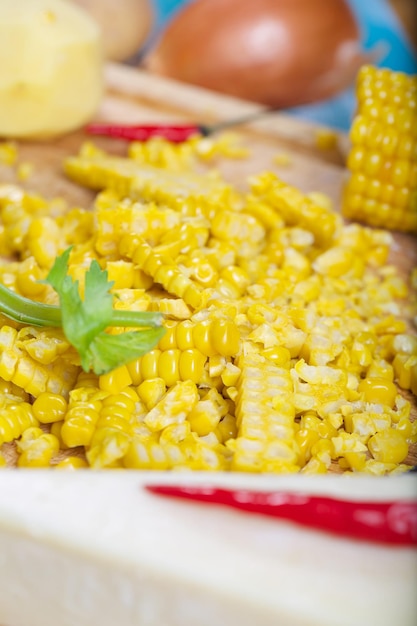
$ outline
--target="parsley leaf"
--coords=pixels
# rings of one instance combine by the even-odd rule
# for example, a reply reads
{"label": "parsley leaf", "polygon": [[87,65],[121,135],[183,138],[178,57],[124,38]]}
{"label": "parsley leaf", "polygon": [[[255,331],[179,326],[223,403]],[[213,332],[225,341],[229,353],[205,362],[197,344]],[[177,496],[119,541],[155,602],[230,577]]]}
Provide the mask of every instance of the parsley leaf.
{"label": "parsley leaf", "polygon": [[[83,369],[88,372],[91,368],[96,374],[103,374],[142,355],[154,347],[166,331],[161,325],[161,316],[158,314],[130,311],[128,316],[123,316],[112,308],[113,296],[110,291],[114,283],[109,281],[107,271],[101,269],[97,261],[93,260],[85,276],[84,300],[80,297],[78,281],[74,281],[68,274],[68,264],[71,248],[68,248],[61,256],[57,257],[45,281],[51,285],[59,295],[63,330],[68,340],[79,352]],[[124,319],[127,326],[146,327],[139,331],[111,335],[104,331],[110,326],[123,325]]]}
{"label": "parsley leaf", "polygon": [[125,332],[121,334],[113,335],[103,332],[99,333],[90,344],[87,350],[82,357],[82,366],[87,372],[91,367],[96,374],[106,373],[121,364],[121,360],[128,362],[144,354],[150,350],[150,344],[155,345],[164,334],[165,330],[163,327],[155,328],[138,331]]}
{"label": "parsley leaf", "polygon": [[92,262],[85,276],[84,301],[80,297],[78,281],[74,281],[68,274],[68,262],[71,248],[69,248],[56,260],[46,279],[59,295],[64,333],[70,342],[79,352],[81,356],[86,352],[97,334],[109,326],[112,316],[112,296],[108,291],[113,285],[107,281],[107,272],[102,271],[96,260]]}

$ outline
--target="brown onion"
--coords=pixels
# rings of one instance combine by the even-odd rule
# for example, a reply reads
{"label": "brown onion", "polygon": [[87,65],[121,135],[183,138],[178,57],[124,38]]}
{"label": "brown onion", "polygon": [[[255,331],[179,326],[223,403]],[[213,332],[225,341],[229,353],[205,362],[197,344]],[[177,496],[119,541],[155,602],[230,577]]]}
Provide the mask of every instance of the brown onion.
{"label": "brown onion", "polygon": [[351,84],[358,68],[366,60],[360,50],[358,25],[346,0],[194,0],[175,15],[145,59],[144,65],[149,71],[189,83],[272,106],[286,107],[315,101],[329,97]]}
{"label": "brown onion", "polygon": [[104,55],[107,60],[118,61],[126,60],[131,56],[138,52],[150,34],[154,23],[154,13],[152,0],[70,0],[84,8],[96,21],[100,27],[103,35]]}

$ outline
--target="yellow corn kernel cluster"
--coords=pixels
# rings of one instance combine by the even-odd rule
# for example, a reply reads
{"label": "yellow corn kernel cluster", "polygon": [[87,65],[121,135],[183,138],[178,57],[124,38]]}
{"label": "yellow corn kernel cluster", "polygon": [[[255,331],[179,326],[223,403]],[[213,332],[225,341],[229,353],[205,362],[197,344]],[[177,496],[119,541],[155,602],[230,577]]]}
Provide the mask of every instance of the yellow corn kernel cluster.
{"label": "yellow corn kernel cluster", "polygon": [[39,423],[36,418],[30,403],[22,400],[19,396],[15,396],[10,394],[2,394],[0,398],[0,446],[4,444],[20,438],[28,428],[38,426]]}
{"label": "yellow corn kernel cluster", "polygon": [[239,471],[266,472],[289,472],[298,471],[298,451],[295,439],[295,411],[293,399],[293,385],[289,368],[278,366],[261,354],[250,354],[239,357],[238,366],[241,371],[237,384],[236,413],[237,436],[228,443],[233,452],[232,469]]}
{"label": "yellow corn kernel cluster", "polygon": [[378,227],[417,233],[417,77],[371,66],[364,66],[359,72],[357,80],[357,112],[350,131],[350,136],[352,147],[346,163],[351,174],[344,191],[343,212],[345,217]]}
{"label": "yellow corn kernel cluster", "polygon": [[[392,241],[390,232],[348,223],[333,210],[329,198],[319,193],[304,194],[269,172],[250,177],[248,191],[241,191],[223,181],[218,174],[203,173],[195,160],[213,148],[194,139],[178,148],[162,140],[131,146],[128,158],[112,157],[89,144],[66,162],[66,173],[77,181],[98,190],[91,210],[68,207],[58,200],[48,201],[13,187],[0,187],[0,223],[7,234],[1,251],[14,259],[0,264],[0,280],[12,289],[43,302],[55,302],[53,291],[37,281],[46,275],[56,254],[72,244],[68,272],[82,284],[91,260],[96,259],[114,282],[115,306],[123,309],[158,310],[165,314],[166,333],[154,350],[104,376],[82,372],[76,355],[59,331],[32,329],[0,318],[0,390],[6,398],[0,408],[0,445],[15,445],[19,467],[161,469],[184,469],[282,473],[364,472],[377,475],[405,471],[414,460],[417,432],[412,403],[401,391],[416,393],[417,342],[411,325],[415,310],[411,287],[387,261]],[[45,237],[40,250],[34,237]]]}
{"label": "yellow corn kernel cluster", "polygon": [[66,396],[72,387],[76,379],[78,371],[78,355],[59,331],[40,330],[36,328],[25,327],[18,329],[3,324],[0,328],[0,380],[8,382],[9,381],[35,398],[43,392],[50,392]]}

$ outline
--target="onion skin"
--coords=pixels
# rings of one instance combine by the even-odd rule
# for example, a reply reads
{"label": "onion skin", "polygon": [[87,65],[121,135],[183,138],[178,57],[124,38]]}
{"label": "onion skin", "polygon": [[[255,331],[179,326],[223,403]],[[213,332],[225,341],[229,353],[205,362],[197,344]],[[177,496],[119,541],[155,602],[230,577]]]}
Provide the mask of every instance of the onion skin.
{"label": "onion skin", "polygon": [[283,108],[326,99],[352,83],[358,69],[367,59],[360,49],[360,32],[355,18],[346,0],[195,0],[176,14],[144,60],[144,67],[151,72],[224,93],[278,108]]}
{"label": "onion skin", "polygon": [[152,0],[70,0],[86,10],[100,26],[103,36],[103,50],[105,58],[110,61],[123,61],[137,53],[150,35],[154,24],[154,12]]}

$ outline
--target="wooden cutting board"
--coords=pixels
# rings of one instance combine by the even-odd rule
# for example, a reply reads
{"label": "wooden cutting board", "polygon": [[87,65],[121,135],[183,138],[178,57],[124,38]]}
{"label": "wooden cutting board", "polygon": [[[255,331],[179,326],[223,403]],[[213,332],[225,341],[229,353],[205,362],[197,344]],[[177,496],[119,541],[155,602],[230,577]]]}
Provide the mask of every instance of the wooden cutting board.
{"label": "wooden cutting board", "polygon": [[[229,181],[240,187],[245,188],[248,176],[266,170],[274,171],[287,182],[295,185],[306,192],[321,191],[330,196],[334,203],[336,210],[340,210],[341,189],[343,181],[346,176],[345,159],[349,146],[348,137],[338,132],[336,145],[328,150],[319,147],[318,136],[323,129],[283,113],[268,113],[257,121],[234,129],[242,139],[243,144],[250,148],[250,156],[246,159],[229,161],[219,165],[219,169]],[[160,122],[178,122],[185,121],[209,124],[238,117],[261,110],[258,105],[151,75],[145,72],[125,66],[110,64],[105,67],[105,95],[96,119],[128,124]],[[22,142],[18,144],[19,161],[29,161],[33,167],[33,174],[22,184],[25,188],[37,191],[49,197],[60,195],[65,196],[70,202],[87,205],[93,197],[92,193],[75,185],[62,174],[62,161],[67,155],[76,153],[81,145],[88,137],[80,131],[49,142]],[[394,234],[394,244],[390,262],[397,266],[403,276],[408,275],[411,268],[417,265],[417,251],[416,240],[411,235]],[[96,144],[114,153],[122,154],[126,153],[126,142],[101,138],[93,138]],[[0,165],[0,181],[16,181],[15,169]],[[288,164],[279,165],[273,160],[277,155],[286,155]]]}

